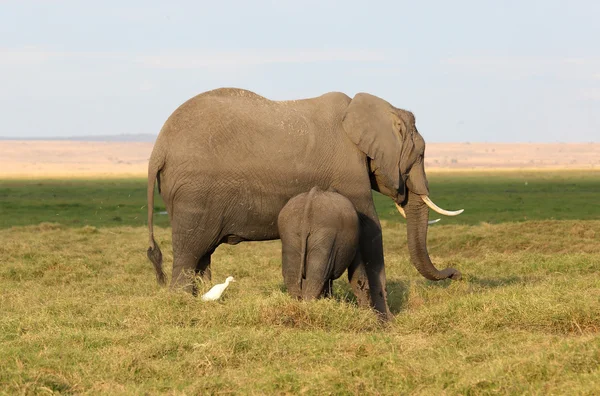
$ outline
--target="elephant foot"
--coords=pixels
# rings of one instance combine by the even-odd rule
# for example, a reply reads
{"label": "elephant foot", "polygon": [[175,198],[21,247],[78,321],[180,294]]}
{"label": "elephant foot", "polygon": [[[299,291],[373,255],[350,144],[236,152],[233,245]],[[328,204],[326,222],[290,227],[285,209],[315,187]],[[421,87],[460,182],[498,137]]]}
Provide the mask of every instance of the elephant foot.
{"label": "elephant foot", "polygon": [[176,271],[173,275],[169,287],[171,291],[181,291],[197,296],[198,290],[197,280],[193,270],[184,270],[180,271]]}
{"label": "elephant foot", "polygon": [[378,316],[379,321],[383,323],[388,323],[394,320],[394,316],[389,310],[385,313],[377,311],[376,312]]}

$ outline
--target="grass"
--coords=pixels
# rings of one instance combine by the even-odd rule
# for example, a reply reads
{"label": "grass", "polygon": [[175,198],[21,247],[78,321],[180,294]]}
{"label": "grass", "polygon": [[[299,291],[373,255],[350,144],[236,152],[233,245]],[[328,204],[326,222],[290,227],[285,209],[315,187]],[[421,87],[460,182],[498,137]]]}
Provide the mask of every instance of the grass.
{"label": "grass", "polygon": [[[428,282],[409,264],[404,223],[383,220],[389,302],[396,319],[387,325],[379,324],[372,312],[357,307],[345,278],[334,282],[334,299],[306,303],[294,301],[285,294],[281,274],[279,240],[220,247],[213,257],[213,280],[221,283],[228,274],[237,277],[220,303],[205,303],[188,295],[170,292],[157,286],[151,265],[145,257],[146,229],[142,224],[78,223],[68,221],[78,216],[63,216],[67,221],[0,228],[0,394],[74,393],[97,394],[186,393],[293,394],[597,394],[600,390],[600,221],[597,213],[577,208],[578,219],[551,220],[558,214],[547,212],[544,220],[499,218],[497,222],[438,224],[429,231],[429,252],[438,267],[453,266],[463,271],[463,281]],[[586,201],[596,175],[582,173],[572,189],[562,189],[564,202]],[[444,175],[445,185],[431,176],[432,195],[482,180],[480,175]],[[72,189],[70,202],[76,203],[75,195],[87,199],[95,187],[100,194],[106,182],[80,182]],[[168,268],[172,262],[169,227],[157,227],[157,240],[161,245]],[[567,185],[563,175],[544,174],[528,180],[528,186]],[[140,181],[115,181],[113,202],[121,201],[123,185],[136,186]],[[36,194],[47,194],[33,182],[28,202],[36,203]],[[439,203],[449,207],[456,197],[440,194]],[[40,208],[35,217],[18,220],[30,224],[45,216]],[[517,187],[521,175],[503,175]],[[525,202],[531,201],[527,191],[521,193]],[[493,188],[502,189],[502,183],[497,180]],[[551,206],[542,199],[538,205]]]}
{"label": "grass", "polygon": [[[15,226],[37,224],[44,222],[57,222],[69,226],[80,227],[86,225],[101,227],[116,227],[126,225],[139,226],[147,223],[147,206],[146,191],[147,181],[143,179],[102,179],[96,180],[68,179],[56,180],[49,179],[45,180],[0,180],[0,228]],[[165,210],[160,197],[156,192],[155,208],[157,212]],[[168,226],[167,216],[156,216],[156,225]]]}
{"label": "grass", "polygon": [[[443,218],[443,224],[478,224],[483,221],[490,223],[551,219],[600,219],[600,213],[597,209],[597,195],[600,190],[600,171],[577,171],[545,172],[525,171],[521,172],[433,173],[429,175],[431,197],[438,205],[451,210],[464,208],[466,212],[455,218]],[[101,227],[143,226],[147,221],[146,179],[104,179],[95,180],[65,179],[59,180],[41,179],[37,180],[0,180],[0,229],[14,226],[38,224],[42,222],[57,222],[69,226],[80,227],[86,225]],[[375,192],[375,201],[381,218],[390,221],[399,221],[399,216],[390,199]],[[161,199],[156,193],[155,213],[166,210]],[[168,227],[167,216],[156,215],[155,224]],[[432,213],[431,218],[440,217]]]}
{"label": "grass", "polygon": [[[531,171],[497,172],[455,172],[433,173],[428,175],[431,198],[440,206],[446,209],[453,210],[464,208],[465,212],[456,218],[443,218],[444,224],[478,224],[483,221],[490,223],[553,219],[559,220],[590,219],[600,219],[600,212],[597,208],[598,196],[600,189],[600,171],[561,171],[549,172]],[[377,194],[376,201],[381,218],[392,220],[397,217],[394,206],[387,197]],[[430,218],[440,217],[432,212]]]}

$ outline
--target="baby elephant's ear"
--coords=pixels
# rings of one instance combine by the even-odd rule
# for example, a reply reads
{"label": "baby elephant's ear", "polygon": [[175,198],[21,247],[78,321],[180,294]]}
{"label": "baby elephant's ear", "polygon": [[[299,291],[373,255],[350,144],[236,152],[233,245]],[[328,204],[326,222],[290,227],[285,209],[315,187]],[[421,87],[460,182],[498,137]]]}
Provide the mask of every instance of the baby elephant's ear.
{"label": "baby elephant's ear", "polygon": [[371,159],[375,166],[375,172],[391,191],[397,192],[400,188],[404,189],[403,181],[400,177],[399,163],[402,144],[397,130],[400,126],[398,118],[393,116],[393,107],[387,102],[375,96],[364,93],[359,93],[353,98],[348,107],[343,122],[343,126],[349,137],[356,146]]}

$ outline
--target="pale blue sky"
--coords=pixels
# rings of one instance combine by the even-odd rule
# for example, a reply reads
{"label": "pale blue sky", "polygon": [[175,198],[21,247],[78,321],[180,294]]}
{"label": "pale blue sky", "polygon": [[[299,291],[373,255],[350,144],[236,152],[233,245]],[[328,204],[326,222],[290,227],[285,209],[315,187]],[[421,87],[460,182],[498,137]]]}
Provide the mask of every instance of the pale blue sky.
{"label": "pale blue sky", "polygon": [[246,88],[273,99],[293,99],[315,96],[334,90],[352,95],[363,90],[416,113],[418,128],[427,142],[600,142],[600,1],[580,1],[280,1],[4,1],[0,0],[0,136],[31,137],[149,133],[156,134],[173,109],[195,94],[224,85]]}

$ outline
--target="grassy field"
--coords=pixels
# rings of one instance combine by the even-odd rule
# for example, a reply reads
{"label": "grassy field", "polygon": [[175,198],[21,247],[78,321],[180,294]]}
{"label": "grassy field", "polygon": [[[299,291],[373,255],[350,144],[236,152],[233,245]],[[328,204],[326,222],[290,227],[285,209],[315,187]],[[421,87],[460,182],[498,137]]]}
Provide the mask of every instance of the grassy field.
{"label": "grassy field", "polygon": [[[380,325],[371,311],[357,308],[345,278],[335,282],[333,299],[307,303],[293,301],[283,292],[279,241],[221,246],[213,257],[213,280],[221,283],[228,274],[237,277],[220,303],[204,303],[193,297],[159,288],[146,256],[145,187],[141,180],[55,181],[0,181],[0,394],[82,393],[97,394],[185,393],[286,394],[598,394],[600,390],[600,212],[598,208],[599,172],[551,173],[470,173],[430,175],[430,185],[434,201],[450,209],[465,208],[465,214],[430,227],[429,252],[438,267],[453,266],[463,271],[463,281],[428,282],[409,263],[404,222],[394,213],[390,203],[377,198],[383,221],[389,301],[396,320]],[[168,268],[172,262],[170,235],[165,216],[158,215],[157,236]]]}
{"label": "grassy field", "polygon": [[[447,209],[465,208],[465,212],[457,217],[443,219],[444,224],[460,224],[499,223],[507,221],[585,219],[600,219],[598,207],[598,196],[600,189],[600,171],[518,172],[434,173],[429,175],[431,196],[437,204]],[[0,228],[49,222],[57,222],[67,226],[80,227],[86,225],[101,227],[142,226],[146,224],[146,179],[64,180],[43,179],[39,180],[0,180]],[[398,214],[390,198],[374,193],[380,218],[391,221],[399,221]],[[167,216],[156,215],[155,223],[159,226],[168,226]],[[164,206],[157,192],[155,202],[156,212],[165,211]]]}

